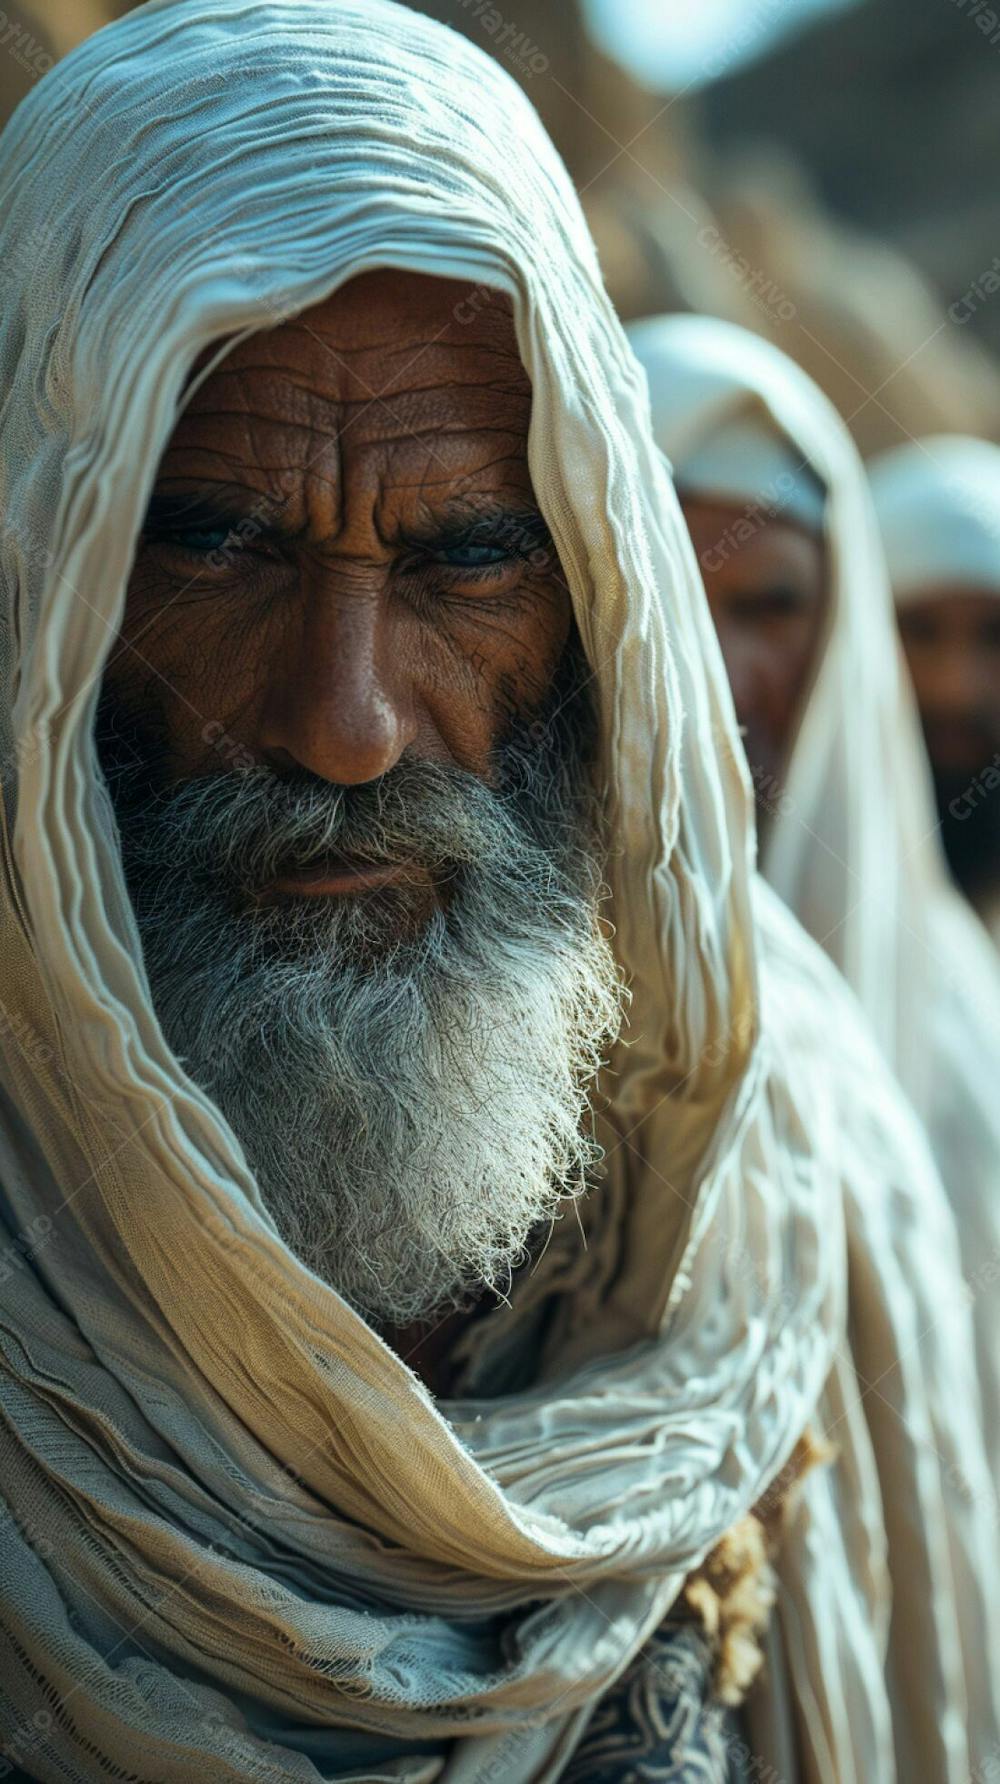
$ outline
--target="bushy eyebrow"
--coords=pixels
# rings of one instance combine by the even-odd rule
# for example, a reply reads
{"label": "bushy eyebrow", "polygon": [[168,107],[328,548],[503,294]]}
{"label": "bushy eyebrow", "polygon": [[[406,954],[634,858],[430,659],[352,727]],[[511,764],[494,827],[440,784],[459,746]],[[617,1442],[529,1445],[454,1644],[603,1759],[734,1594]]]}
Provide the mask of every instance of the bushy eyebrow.
{"label": "bushy eyebrow", "polygon": [[512,553],[526,553],[552,545],[551,535],[547,524],[539,509],[531,503],[505,501],[493,496],[471,493],[465,496],[447,499],[438,505],[424,504],[423,512],[394,528],[398,541],[412,546],[448,545],[477,543],[506,544]]}
{"label": "bushy eyebrow", "polygon": [[[525,554],[552,546],[550,530],[539,509],[531,503],[504,500],[484,492],[471,492],[433,504],[425,498],[418,514],[379,531],[384,543],[426,548],[484,543],[507,545],[512,555]],[[283,522],[286,500],[233,485],[193,484],[155,488],[149,502],[143,525],[144,534],[155,539],[183,529],[215,530],[225,528],[246,534],[251,528],[254,537],[287,540],[300,536],[302,529]]]}
{"label": "bushy eyebrow", "polygon": [[156,488],[152,493],[143,522],[143,533],[154,536],[183,528],[213,529],[224,526],[230,528],[254,526],[259,535],[288,536],[295,530],[281,524],[282,511],[286,504],[282,499],[228,485],[212,484]]}

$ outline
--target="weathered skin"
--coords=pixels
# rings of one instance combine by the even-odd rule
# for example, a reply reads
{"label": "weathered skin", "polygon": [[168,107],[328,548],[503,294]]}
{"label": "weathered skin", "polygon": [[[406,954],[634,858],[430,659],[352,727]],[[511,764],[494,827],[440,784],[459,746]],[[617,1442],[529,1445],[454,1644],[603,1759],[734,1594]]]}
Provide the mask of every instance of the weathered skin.
{"label": "weathered skin", "polygon": [[[571,632],[571,603],[555,550],[535,502],[526,456],[531,397],[506,299],[456,282],[379,270],[352,280],[328,301],[238,346],[195,394],[164,453],[127,594],[124,622],[103,681],[119,719],[135,727],[165,781],[228,772],[253,760],[281,774],[302,771],[348,786],[381,777],[407,752],[458,765],[489,780],[492,754],[513,716],[542,704]],[[386,875],[337,863],[317,874],[277,883],[265,897],[365,895]],[[460,1314],[432,1329],[396,1332],[395,1345],[440,1391],[446,1350]]]}
{"label": "weathered skin", "polygon": [[775,516],[754,523],[752,536],[746,538],[746,509],[722,501],[698,499],[681,494],[682,506],[698,559],[726,666],[756,790],[759,820],[764,824],[782,785],[804,700],[815,666],[829,606],[824,549],[821,540],[800,526]]}
{"label": "weathered skin", "polygon": [[[449,281],[379,270],[352,280],[327,302],[238,346],[195,395],[160,462],[151,514],[130,581],[122,638],[105,675],[108,688],[131,708],[156,716],[173,778],[216,771],[225,763],[218,732],[279,771],[297,766],[338,784],[354,784],[381,776],[408,750],[488,776],[490,752],[510,715],[544,697],[570,630],[570,598],[535,502],[526,459],[531,397],[506,300]],[[192,497],[226,504],[225,513],[162,514],[166,497],[181,508]]]}
{"label": "weathered skin", "polygon": [[961,586],[928,588],[917,598],[910,597],[899,611],[900,632],[918,703],[934,778],[943,842],[956,879],[971,898],[986,908],[1000,896],[1000,604],[992,592]]}

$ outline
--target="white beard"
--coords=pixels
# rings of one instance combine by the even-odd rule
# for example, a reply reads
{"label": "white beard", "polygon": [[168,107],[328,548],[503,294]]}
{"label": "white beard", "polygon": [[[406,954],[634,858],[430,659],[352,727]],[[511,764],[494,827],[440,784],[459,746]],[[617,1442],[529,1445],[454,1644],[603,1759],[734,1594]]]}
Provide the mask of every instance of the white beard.
{"label": "white beard", "polygon": [[[471,775],[421,762],[400,766],[373,786],[341,790],[313,781],[293,789],[263,769],[193,781],[130,809],[118,792],[124,853],[157,1013],[173,1050],[230,1121],[281,1234],[306,1264],[377,1324],[408,1325],[485,1288],[504,1293],[534,1231],[555,1217],[560,1200],[580,1194],[597,1152],[587,1132],[587,1090],[622,1011],[617,969],[597,921],[599,879],[584,805],[553,748],[536,744],[516,760],[521,784],[513,798],[500,796]],[[277,860],[321,854],[335,839],[343,850],[367,859],[447,863],[449,897],[418,925],[408,922],[406,892],[239,908],[233,886],[264,883]]]}

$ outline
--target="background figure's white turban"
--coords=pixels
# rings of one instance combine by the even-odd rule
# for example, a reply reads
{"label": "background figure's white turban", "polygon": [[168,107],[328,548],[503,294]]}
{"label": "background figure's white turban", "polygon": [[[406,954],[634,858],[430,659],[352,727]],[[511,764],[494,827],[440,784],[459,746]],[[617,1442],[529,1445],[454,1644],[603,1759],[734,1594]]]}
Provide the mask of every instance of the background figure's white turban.
{"label": "background figure's white turban", "polygon": [[867,467],[896,604],[907,602],[930,590],[967,589],[1000,597],[1000,446],[982,439],[956,435],[942,435],[914,441],[875,457]]}
{"label": "background figure's white turban", "polygon": [[[0,1722],[6,1743],[40,1779],[250,1779],[543,1780],[557,1777],[592,1708],[672,1604],[685,1575],[774,1479],[824,1391],[838,1399],[839,1466],[816,1473],[796,1530],[789,1600],[799,1624],[792,1665],[808,1777],[890,1779],[883,1544],[894,1523],[909,1531],[906,1664],[887,1663],[925,1779],[959,1779],[998,1736],[989,1682],[997,1636],[978,1580],[999,1576],[951,1227],[930,1165],[832,973],[750,876],[749,789],[721,664],[676,503],[646,424],[643,382],[605,297],[575,196],[530,106],[500,69],[456,36],[382,0],[157,0],[84,44],[35,88],[2,137],[0,261],[9,276],[0,322],[4,785],[9,841],[0,899],[5,1034],[0,1065],[0,1200],[10,1267],[0,1317],[0,1481],[7,1511],[0,1604]],[[531,475],[566,571],[601,713],[617,950],[634,988],[632,1040],[610,1080],[609,1177],[588,1206],[589,1248],[563,1223],[508,1315],[481,1320],[462,1400],[438,1406],[405,1364],[281,1243],[231,1132],[169,1052],[152,1009],[91,734],[95,699],[156,467],[201,349],[275,324],[374,264],[480,280],[509,293],[532,390]],[[537,1361],[534,1383],[491,1398],[498,1338]],[[851,1353],[844,1346],[847,1256],[862,1293]],[[876,1386],[859,1412],[856,1370]]]}

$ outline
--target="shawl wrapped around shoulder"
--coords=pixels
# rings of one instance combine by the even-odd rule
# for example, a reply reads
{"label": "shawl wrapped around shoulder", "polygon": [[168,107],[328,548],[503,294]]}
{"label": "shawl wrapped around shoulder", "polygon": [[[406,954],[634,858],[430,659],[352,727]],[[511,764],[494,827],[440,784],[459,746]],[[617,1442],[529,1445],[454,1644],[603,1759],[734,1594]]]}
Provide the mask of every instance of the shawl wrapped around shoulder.
{"label": "shawl wrapped around shoulder", "polygon": [[[466,42],[386,0],[155,0],[87,42],[37,84],[4,131],[0,172],[0,596],[5,835],[1,885],[0,1200],[6,1268],[0,1304],[0,1751],[39,1780],[391,1780],[415,1784],[557,1779],[598,1703],[664,1618],[689,1572],[767,1490],[813,1417],[831,1430],[839,1461],[811,1478],[791,1535],[783,1629],[767,1695],[774,1741],[796,1739],[806,1779],[963,1779],[997,1738],[997,1552],[953,1229],[931,1164],[833,971],[753,878],[751,797],[721,660],[674,494],[650,432],[643,379],[610,308],[574,193],[530,106],[503,71]],[[606,1176],[590,1199],[587,1249],[565,1221],[502,1329],[550,1298],[552,1334],[530,1389],[490,1393],[493,1321],[486,1317],[467,1398],[438,1403],[380,1337],[282,1244],[231,1131],[168,1050],[153,1010],[92,735],[95,702],[153,480],[198,355],[299,312],[373,265],[460,278],[508,292],[533,393],[530,472],[568,579],[599,706],[617,953],[633,991],[628,1041],[612,1064]],[[885,1554],[900,1553],[890,1628]]]}
{"label": "shawl wrapped around shoulder", "polygon": [[[655,435],[681,481],[692,454],[753,418],[773,429],[822,484],[830,609],[816,667],[801,708],[784,783],[762,852],[762,872],[810,933],[826,949],[855,991],[878,1040],[923,1123],[956,1216],[969,1298],[973,1307],[991,1473],[1000,1489],[1000,974],[987,934],[948,878],[918,715],[896,635],[889,575],[864,468],[843,421],[805,373],[769,343],[715,319],[678,316],[648,319],[628,331],[648,376]],[[960,531],[946,504],[966,501],[972,554],[1000,561],[996,535],[999,450],[986,442],[958,442],[947,452],[931,440],[929,454],[913,445],[884,456],[879,489],[898,487],[892,526],[890,501],[882,497],[890,554],[902,561],[904,530],[912,557],[932,579]],[[968,467],[992,472],[993,516]],[[933,454],[952,469],[953,489],[940,488],[946,476]],[[911,498],[907,515],[898,488]]]}

